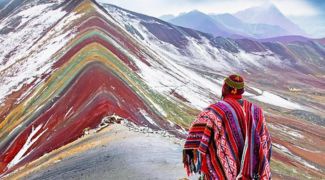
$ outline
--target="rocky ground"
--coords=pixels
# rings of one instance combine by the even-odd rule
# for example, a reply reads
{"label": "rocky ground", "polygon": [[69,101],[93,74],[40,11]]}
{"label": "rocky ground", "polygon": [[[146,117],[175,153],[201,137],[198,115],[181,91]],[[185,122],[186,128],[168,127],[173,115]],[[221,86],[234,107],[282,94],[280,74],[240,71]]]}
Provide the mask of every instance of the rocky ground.
{"label": "rocky ground", "polygon": [[[140,127],[126,120],[121,119],[117,116],[110,116],[103,119],[101,124],[96,129],[85,129],[84,136],[75,141],[49,153],[34,161],[18,169],[14,172],[4,177],[6,179],[70,179],[170,179],[189,179],[185,173],[182,162],[182,147],[185,140],[176,138],[168,132],[153,130],[147,127]],[[284,143],[275,137],[273,138],[274,152],[271,166],[273,174],[273,179],[300,179],[304,177],[310,179],[317,179],[324,176],[320,175],[318,171],[313,172],[313,174],[305,174],[296,170],[305,168],[300,164],[287,159],[280,161],[288,156],[282,154],[284,146],[277,143]],[[268,125],[272,130],[276,124],[272,121]],[[292,156],[291,152],[292,148],[289,150],[285,148],[285,152]],[[320,153],[317,151],[312,155],[316,157]],[[189,177],[191,179],[197,179],[198,175]],[[281,161],[284,161],[289,164],[285,165]]]}
{"label": "rocky ground", "polygon": [[87,135],[70,144],[52,152],[33,162],[23,167],[18,171],[6,177],[9,179],[13,178],[32,179],[182,179],[187,177],[183,168],[182,159],[182,147],[183,141],[176,138],[163,131],[154,131],[144,127],[140,128],[128,123],[120,124],[113,124],[97,132],[91,131],[86,133]]}

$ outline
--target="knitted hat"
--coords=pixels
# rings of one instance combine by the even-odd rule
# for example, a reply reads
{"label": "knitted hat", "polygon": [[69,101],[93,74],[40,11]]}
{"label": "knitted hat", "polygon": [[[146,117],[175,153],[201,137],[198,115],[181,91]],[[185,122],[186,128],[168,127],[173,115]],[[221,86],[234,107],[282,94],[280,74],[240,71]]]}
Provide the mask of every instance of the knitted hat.
{"label": "knitted hat", "polygon": [[239,95],[241,96],[244,92],[244,80],[241,76],[237,75],[231,75],[225,79],[222,91],[222,96],[225,97],[227,95]]}

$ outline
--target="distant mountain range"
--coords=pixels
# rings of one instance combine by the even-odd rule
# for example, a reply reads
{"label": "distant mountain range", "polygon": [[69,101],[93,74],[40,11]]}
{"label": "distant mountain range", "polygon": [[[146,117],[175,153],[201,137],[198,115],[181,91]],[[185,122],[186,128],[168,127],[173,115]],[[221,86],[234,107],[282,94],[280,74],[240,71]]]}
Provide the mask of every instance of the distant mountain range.
{"label": "distant mountain range", "polygon": [[230,36],[233,34],[232,31],[223,25],[218,21],[214,18],[199,11],[195,10],[190,12],[171,19],[167,22],[169,22],[173,24],[197,30],[218,36]]}
{"label": "distant mountain range", "polygon": [[168,15],[161,16],[160,19],[171,23],[177,25],[198,30],[207,33],[217,36],[223,36],[235,38],[239,38],[244,37],[261,39],[275,37],[280,36],[295,35],[306,36],[306,33],[302,30],[295,24],[288,19],[280,10],[276,8],[273,4],[268,3],[261,6],[249,8],[245,10],[232,14],[227,13],[225,14],[206,14],[197,10],[192,11],[187,13],[183,13],[178,16]]}
{"label": "distant mountain range", "polygon": [[249,8],[245,10],[239,12],[234,15],[243,21],[249,23],[265,23],[271,25],[279,26],[287,31],[292,35],[306,35],[306,33],[302,30],[295,24],[288,19],[277,7],[270,3],[268,3],[261,6]]}

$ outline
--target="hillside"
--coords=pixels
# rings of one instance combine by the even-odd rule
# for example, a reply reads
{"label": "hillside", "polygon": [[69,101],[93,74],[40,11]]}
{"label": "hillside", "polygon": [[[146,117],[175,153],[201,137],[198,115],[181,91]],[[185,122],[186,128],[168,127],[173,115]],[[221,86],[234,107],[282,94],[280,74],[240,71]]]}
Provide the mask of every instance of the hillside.
{"label": "hillside", "polygon": [[[67,166],[71,163],[79,163],[78,159],[85,153],[91,155],[92,150],[110,152],[109,148],[97,149],[96,144],[110,146],[111,142],[123,144],[117,149],[129,148],[124,141],[115,139],[119,136],[112,136],[116,125],[111,125],[101,133],[92,133],[91,138],[83,137],[87,131],[101,127],[107,117],[117,115],[138,126],[149,128],[153,131],[164,131],[176,138],[169,142],[161,137],[154,139],[168,144],[183,139],[190,124],[201,109],[220,98],[222,81],[225,76],[233,72],[242,74],[247,81],[245,97],[263,107],[267,113],[267,120],[274,144],[274,152],[272,162],[272,169],[275,178],[294,177],[310,177],[316,179],[324,176],[324,124],[324,95],[325,49],[324,45],[314,40],[298,41],[256,41],[248,39],[233,39],[214,36],[191,29],[173,25],[155,18],[126,10],[112,5],[102,4],[89,0],[59,1],[42,1],[34,0],[11,4],[1,9],[0,33],[1,49],[0,90],[0,177],[38,176],[48,168],[63,171],[60,167],[68,167],[74,171],[78,166]],[[97,162],[87,161],[84,167],[86,172],[96,174],[95,170],[90,171],[87,167],[96,166]],[[54,158],[56,152],[62,157],[74,157],[76,161]],[[176,149],[169,149],[172,155],[179,153],[182,145],[178,144]],[[182,177],[181,171],[176,170],[173,174],[163,174],[172,177]],[[37,164],[41,162],[54,162],[56,167]],[[112,164],[107,171],[113,173],[119,164]],[[137,138],[137,134],[128,135],[127,129],[123,128],[120,133]],[[131,169],[138,165],[126,163],[124,169]],[[102,135],[108,138],[107,144],[100,144]],[[148,163],[159,163],[161,159],[143,162]],[[171,168],[171,163],[166,163],[166,169]],[[23,174],[30,169],[32,174]],[[112,158],[118,157],[112,153]]]}

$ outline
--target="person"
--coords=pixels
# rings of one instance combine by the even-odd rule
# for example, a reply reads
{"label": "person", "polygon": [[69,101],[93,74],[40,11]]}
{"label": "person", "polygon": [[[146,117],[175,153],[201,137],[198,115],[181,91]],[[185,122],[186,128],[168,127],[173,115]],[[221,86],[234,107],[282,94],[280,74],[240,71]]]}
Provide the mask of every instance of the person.
{"label": "person", "polygon": [[231,180],[236,179],[271,179],[270,161],[271,153],[271,138],[267,128],[262,109],[256,105],[242,98],[244,91],[244,81],[242,77],[238,75],[231,75],[224,80],[224,84],[222,88],[222,100],[210,106],[200,113],[196,120],[191,125],[183,150],[183,162],[188,176],[194,173],[200,173],[200,178],[207,179],[227,179]]}

